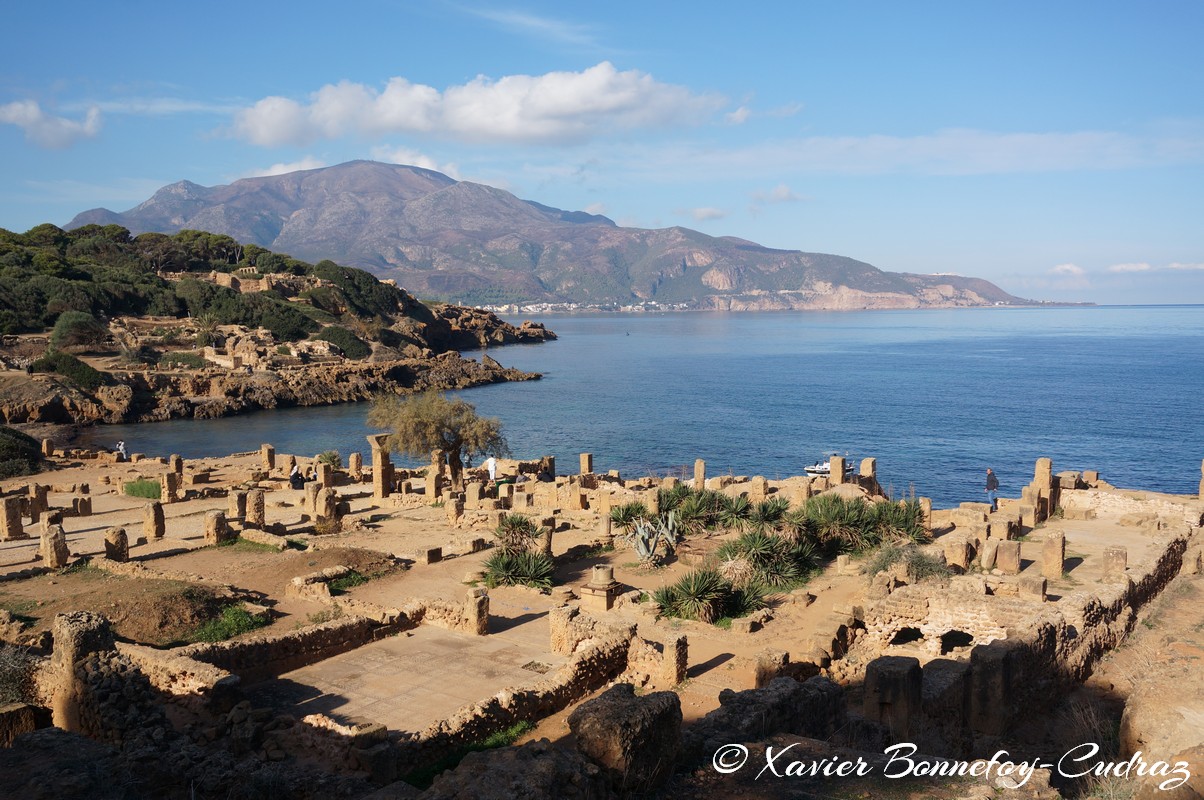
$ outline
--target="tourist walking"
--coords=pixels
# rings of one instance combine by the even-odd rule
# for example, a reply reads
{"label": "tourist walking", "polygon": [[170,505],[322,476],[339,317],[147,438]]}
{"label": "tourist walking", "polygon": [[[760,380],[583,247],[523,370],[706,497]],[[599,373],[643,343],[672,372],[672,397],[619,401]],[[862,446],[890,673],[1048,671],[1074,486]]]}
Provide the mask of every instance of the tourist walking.
{"label": "tourist walking", "polygon": [[123,462],[128,460],[128,458],[124,441],[119,441],[116,445],[115,450],[119,457],[119,460]]}
{"label": "tourist walking", "polygon": [[992,511],[997,510],[997,491],[999,487],[999,483],[997,477],[991,468],[987,468],[986,473],[986,483],[984,491],[986,492],[988,502],[990,502]]}

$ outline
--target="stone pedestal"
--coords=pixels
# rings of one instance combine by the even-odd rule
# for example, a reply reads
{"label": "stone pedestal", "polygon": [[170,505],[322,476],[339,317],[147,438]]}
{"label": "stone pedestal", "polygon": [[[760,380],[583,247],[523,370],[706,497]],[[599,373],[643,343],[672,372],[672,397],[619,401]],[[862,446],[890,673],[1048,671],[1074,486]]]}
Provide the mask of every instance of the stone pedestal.
{"label": "stone pedestal", "polygon": [[1045,577],[1031,576],[1022,576],[1019,581],[1019,592],[1021,597],[1042,602],[1046,600],[1047,580]]}
{"label": "stone pedestal", "polygon": [[179,473],[173,472],[168,472],[162,476],[162,482],[161,501],[165,503],[173,503],[180,501],[180,492],[182,485],[182,477]]}
{"label": "stone pedestal", "polygon": [[340,518],[338,511],[339,500],[339,496],[336,489],[329,487],[324,487],[319,491],[315,511],[318,521],[326,523],[338,522]]}
{"label": "stone pedestal", "polygon": [[863,690],[863,713],[865,717],[886,727],[891,741],[910,741],[917,729],[918,718],[921,710],[923,677],[918,659],[912,657],[884,656],[875,659],[867,665]]}
{"label": "stone pedestal", "polygon": [[593,568],[591,579],[586,585],[579,590],[582,610],[593,613],[603,613],[609,611],[613,606],[615,599],[620,593],[621,585],[614,579],[612,566],[598,565]]}
{"label": "stone pedestal", "polygon": [[843,484],[845,479],[845,460],[843,456],[830,456],[829,463],[830,468],[828,478],[829,483],[834,486]]}
{"label": "stone pedestal", "polygon": [[318,461],[315,468],[316,472],[316,480],[319,485],[323,487],[330,487],[334,485],[334,467],[329,463]]}
{"label": "stone pedestal", "polygon": [[228,506],[227,515],[229,519],[245,520],[246,516],[247,502],[247,491],[231,490],[228,495]]}
{"label": "stone pedestal", "polygon": [[183,458],[177,454],[172,454],[168,460],[168,466],[170,471],[179,474],[183,474],[184,468]]}
{"label": "stone pedestal", "polygon": [[207,545],[218,545],[234,538],[227,524],[224,512],[217,510],[207,512],[205,520],[205,541]]}
{"label": "stone pedestal", "polygon": [[389,497],[391,493],[394,472],[387,447],[388,434],[369,435],[367,439],[371,447],[371,453],[373,476],[373,493],[374,499],[379,500]]}
{"label": "stone pedestal", "polygon": [[357,451],[350,454],[348,462],[348,471],[353,481],[357,482],[361,482],[363,478],[363,461],[362,454]]}
{"label": "stone pedestal", "polygon": [[275,468],[275,450],[273,446],[269,444],[262,444],[260,449],[261,465],[262,469],[270,471]]}
{"label": "stone pedestal", "polygon": [[305,484],[304,491],[304,502],[306,510],[311,513],[316,513],[318,504],[318,498],[319,492],[324,488],[316,481],[312,481]]}
{"label": "stone pedestal", "polygon": [[750,482],[748,493],[748,498],[751,503],[758,503],[766,499],[768,492],[767,480],[762,476],[754,476]]}
{"label": "stone pedestal", "polygon": [[579,471],[581,475],[593,474],[593,455],[589,453],[581,453],[579,456]]}

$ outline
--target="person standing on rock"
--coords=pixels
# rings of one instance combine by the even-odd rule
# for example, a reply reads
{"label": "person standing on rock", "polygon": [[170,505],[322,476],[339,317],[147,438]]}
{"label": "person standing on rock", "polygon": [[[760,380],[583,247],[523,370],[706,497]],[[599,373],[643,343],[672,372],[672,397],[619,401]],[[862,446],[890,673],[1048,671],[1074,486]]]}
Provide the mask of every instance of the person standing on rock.
{"label": "person standing on rock", "polygon": [[116,445],[115,450],[119,457],[119,460],[123,462],[128,460],[128,458],[124,441],[119,441]]}
{"label": "person standing on rock", "polygon": [[496,475],[497,461],[495,457],[489,456],[484,463],[488,473],[489,480],[492,484],[496,479]]}
{"label": "person standing on rock", "polygon": [[997,509],[997,492],[999,487],[999,483],[997,477],[991,468],[987,468],[986,473],[987,475],[985,489],[988,501],[991,505],[991,510],[994,511]]}

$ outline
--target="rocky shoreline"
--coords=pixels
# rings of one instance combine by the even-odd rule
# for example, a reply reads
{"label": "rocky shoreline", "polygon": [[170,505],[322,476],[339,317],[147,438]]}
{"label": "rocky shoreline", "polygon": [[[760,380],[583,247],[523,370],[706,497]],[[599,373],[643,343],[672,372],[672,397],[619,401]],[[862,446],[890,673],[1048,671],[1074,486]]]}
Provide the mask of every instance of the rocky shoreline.
{"label": "rocky shoreline", "polygon": [[432,389],[463,389],[497,382],[535,380],[540,374],[506,368],[485,354],[480,361],[467,360],[454,351],[428,358],[406,358],[373,363],[353,362],[299,366],[272,371],[256,371],[249,374],[221,369],[171,373],[144,371],[112,372],[113,383],[89,393],[52,374],[28,376],[11,372],[0,380],[0,416],[6,424],[33,425],[86,425],[100,423],[152,422],[183,418],[210,419],[264,409],[324,405],[365,400],[383,392],[403,394]]}

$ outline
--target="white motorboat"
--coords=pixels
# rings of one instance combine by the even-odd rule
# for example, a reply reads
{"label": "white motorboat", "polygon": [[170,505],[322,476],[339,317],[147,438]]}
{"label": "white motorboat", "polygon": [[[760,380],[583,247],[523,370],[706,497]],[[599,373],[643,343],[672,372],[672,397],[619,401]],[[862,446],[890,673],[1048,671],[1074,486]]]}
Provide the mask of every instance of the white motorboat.
{"label": "white motorboat", "polygon": [[[840,452],[831,452],[823,456],[823,460],[819,461],[814,464],[804,467],[804,472],[808,475],[825,477],[830,476],[832,458],[841,456]],[[853,472],[854,468],[852,462],[847,453],[843,456],[845,460],[844,470],[846,474]]]}

